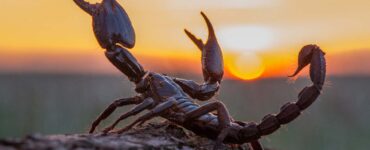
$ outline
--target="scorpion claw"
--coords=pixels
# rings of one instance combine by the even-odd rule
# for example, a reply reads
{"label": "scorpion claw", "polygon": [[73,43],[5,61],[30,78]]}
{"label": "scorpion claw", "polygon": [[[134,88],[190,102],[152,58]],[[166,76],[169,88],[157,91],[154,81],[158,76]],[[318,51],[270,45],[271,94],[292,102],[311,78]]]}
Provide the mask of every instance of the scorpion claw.
{"label": "scorpion claw", "polygon": [[94,14],[96,10],[96,4],[94,5],[95,4],[91,4],[83,0],[73,0],[77,5],[87,13],[91,15],[95,15]]}
{"label": "scorpion claw", "polygon": [[184,29],[184,31],[189,38],[195,43],[197,47],[201,50],[203,49],[204,45],[202,40],[198,38],[186,29]]}
{"label": "scorpion claw", "polygon": [[118,43],[128,48],[133,48],[135,44],[135,33],[131,22],[127,14],[123,8],[116,0],[103,0],[102,3],[93,5],[88,3],[83,0],[74,0],[77,5],[82,9],[88,13],[93,17],[93,27],[95,35],[98,41],[102,48],[108,48]]}
{"label": "scorpion claw", "polygon": [[189,80],[179,79],[175,78],[174,81],[188,94],[193,98],[203,101],[208,100],[214,96],[219,89],[220,85],[223,75],[224,71],[223,67],[223,57],[221,49],[217,41],[213,26],[205,14],[202,11],[201,14],[205,20],[208,28],[208,39],[206,43],[203,43],[202,39],[198,38],[186,29],[184,30],[186,34],[201,51],[202,57],[201,57],[203,77],[205,82],[201,85],[200,85],[193,81]]}
{"label": "scorpion claw", "polygon": [[208,82],[220,82],[222,79],[224,71],[223,68],[223,57],[221,49],[217,41],[217,40],[214,29],[210,21],[206,15],[202,12],[201,13],[207,25],[208,29],[208,39],[206,43],[203,43],[201,39],[196,38],[192,33],[185,29],[185,32],[187,35],[196,45],[202,52],[202,65],[204,80]]}

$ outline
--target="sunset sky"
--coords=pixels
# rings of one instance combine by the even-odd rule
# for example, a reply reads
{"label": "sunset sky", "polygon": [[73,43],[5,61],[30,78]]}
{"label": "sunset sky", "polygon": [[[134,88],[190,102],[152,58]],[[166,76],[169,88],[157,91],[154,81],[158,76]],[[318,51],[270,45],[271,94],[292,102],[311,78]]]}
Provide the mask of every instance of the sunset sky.
{"label": "sunset sky", "polygon": [[[186,28],[205,40],[207,34],[206,25],[198,12],[203,11],[207,14],[214,26],[221,46],[225,56],[225,69],[228,77],[238,77],[244,79],[249,79],[261,77],[279,77],[288,75],[294,71],[296,65],[297,55],[301,47],[307,44],[317,44],[327,53],[328,61],[328,74],[333,75],[370,75],[370,1],[366,0],[339,1],[335,0],[314,0],[308,1],[286,0],[117,0],[125,9],[129,15],[136,31],[136,45],[131,51],[147,69],[161,72],[200,73],[200,52],[184,33],[182,29]],[[118,72],[106,59],[93,34],[91,23],[91,17],[77,7],[72,0],[30,0],[26,1],[12,0],[2,0],[0,6],[0,72],[40,72],[63,73],[90,73],[109,74]],[[99,2],[101,0],[88,0],[92,3]]]}

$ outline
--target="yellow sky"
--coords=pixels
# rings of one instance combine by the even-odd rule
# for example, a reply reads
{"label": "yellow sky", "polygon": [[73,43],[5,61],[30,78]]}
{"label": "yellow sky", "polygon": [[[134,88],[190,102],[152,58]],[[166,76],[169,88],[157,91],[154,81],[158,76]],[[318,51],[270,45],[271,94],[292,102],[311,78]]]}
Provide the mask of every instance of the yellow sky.
{"label": "yellow sky", "polygon": [[[144,65],[155,70],[161,66],[168,66],[168,64],[154,64],[150,59],[164,59],[170,62],[178,61],[193,63],[199,71],[199,52],[182,31],[184,26],[202,38],[206,38],[206,27],[199,13],[202,9],[208,15],[215,27],[220,43],[223,48],[227,61],[234,61],[233,55],[243,53],[253,54],[260,58],[265,68],[265,76],[281,75],[293,70],[298,50],[305,44],[315,43],[319,45],[331,56],[338,60],[342,57],[348,57],[354,51],[370,54],[370,1],[366,0],[339,1],[335,0],[314,0],[308,1],[284,0],[153,0],[118,0],[127,11],[133,23],[137,37],[137,44],[132,51]],[[91,22],[91,17],[79,9],[72,0],[34,0],[30,1],[2,0],[0,7],[0,16],[1,20],[0,29],[0,69],[18,68],[18,71],[33,62],[48,62],[59,56],[66,56],[65,60],[61,58],[57,64],[72,63],[68,56],[75,56],[74,60],[87,60],[100,62],[105,60],[101,49],[96,41],[92,31]],[[54,66],[50,63],[49,69],[53,70]],[[100,2],[97,0],[90,0],[90,2]],[[356,73],[355,69],[348,73]],[[340,68],[340,66],[333,66],[333,68]],[[102,66],[111,65],[107,63]],[[67,71],[68,66],[64,66]]]}

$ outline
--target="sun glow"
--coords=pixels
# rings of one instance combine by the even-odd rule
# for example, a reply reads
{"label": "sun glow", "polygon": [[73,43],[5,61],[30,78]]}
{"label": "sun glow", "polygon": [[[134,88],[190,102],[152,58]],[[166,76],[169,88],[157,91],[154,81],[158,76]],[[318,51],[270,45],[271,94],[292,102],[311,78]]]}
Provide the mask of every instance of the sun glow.
{"label": "sun glow", "polygon": [[240,55],[235,55],[234,57],[229,59],[226,62],[227,67],[232,75],[240,79],[245,80],[251,80],[256,79],[262,75],[265,69],[265,67],[261,60],[259,56],[258,56],[253,53],[244,53]]}
{"label": "sun glow", "polygon": [[222,46],[232,51],[242,52],[249,51],[259,51],[266,50],[270,48],[274,45],[274,31],[269,28],[260,26],[246,25],[240,25],[236,26],[233,26],[221,28],[220,32],[218,32],[219,40]]}
{"label": "sun glow", "polygon": [[262,62],[262,58],[256,55],[256,51],[262,51],[267,50],[272,47],[275,43],[274,38],[274,33],[272,29],[266,27],[249,25],[238,25],[240,26],[225,27],[218,32],[219,40],[221,45],[228,51],[232,53],[226,60],[226,65],[230,72],[233,76],[243,80],[252,80],[257,78],[261,76],[264,72],[265,66]]}

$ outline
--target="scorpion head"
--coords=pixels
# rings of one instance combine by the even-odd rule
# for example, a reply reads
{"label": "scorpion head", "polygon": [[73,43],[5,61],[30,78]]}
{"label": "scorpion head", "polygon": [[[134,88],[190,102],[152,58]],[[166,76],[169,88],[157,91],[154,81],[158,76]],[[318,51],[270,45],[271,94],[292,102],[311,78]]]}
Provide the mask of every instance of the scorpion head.
{"label": "scorpion head", "polygon": [[180,94],[181,90],[177,89],[180,88],[175,84],[173,82],[169,77],[163,74],[152,72],[150,72],[146,78],[144,82],[147,82],[145,83],[146,85],[145,86],[147,89],[150,88],[150,93],[153,97],[159,99],[157,100],[162,100],[175,95]]}

